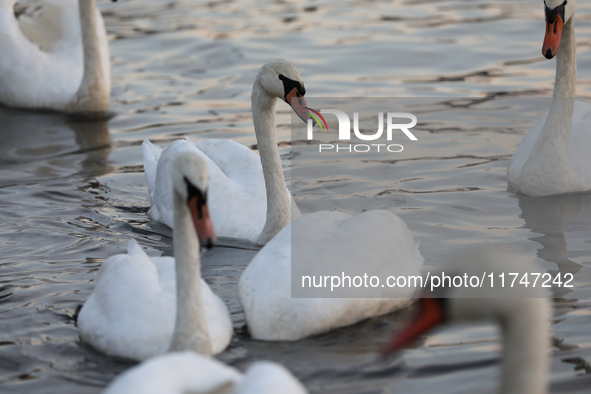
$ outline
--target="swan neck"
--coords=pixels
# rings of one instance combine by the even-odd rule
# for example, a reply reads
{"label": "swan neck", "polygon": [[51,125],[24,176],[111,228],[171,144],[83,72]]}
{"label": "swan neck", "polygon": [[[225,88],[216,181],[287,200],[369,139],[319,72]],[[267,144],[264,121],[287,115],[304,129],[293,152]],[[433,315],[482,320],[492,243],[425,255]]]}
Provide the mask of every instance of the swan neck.
{"label": "swan neck", "polygon": [[9,11],[8,13],[2,15],[6,15],[6,17],[12,19],[12,20],[16,20],[16,18],[14,12],[14,7],[17,0],[0,0],[0,9],[5,9]]}
{"label": "swan neck", "polygon": [[275,107],[277,99],[266,92],[257,80],[254,85],[252,96],[252,109],[255,132],[262,165],[266,190],[267,204],[266,220],[265,225],[257,243],[264,244],[291,221],[291,201],[284,177],[277,141],[275,127]]}
{"label": "swan neck", "polygon": [[556,57],[556,73],[553,97],[575,97],[576,83],[576,43],[574,29],[574,14],[564,26],[558,53]]}
{"label": "swan neck", "polygon": [[502,360],[501,386],[498,393],[509,394],[547,394],[547,376],[549,368],[549,347],[550,335],[549,331],[550,321],[550,309],[547,300],[543,298],[534,299],[516,299],[513,304],[512,313],[502,319],[501,327],[504,337],[504,343]]}
{"label": "swan neck", "polygon": [[173,201],[174,206],[173,249],[175,257],[176,269],[177,309],[175,326],[169,351],[181,351],[190,350],[201,354],[212,355],[212,348],[205,315],[202,294],[201,268],[199,252],[200,248],[198,239],[189,210],[183,199],[178,193],[174,192]]}
{"label": "swan neck", "polygon": [[83,50],[83,59],[84,65],[82,82],[74,96],[68,110],[71,112],[104,113],[108,111],[110,89],[107,77],[103,71],[101,59],[100,42],[98,31],[98,21],[96,5],[96,0],[79,0],[79,10]]}

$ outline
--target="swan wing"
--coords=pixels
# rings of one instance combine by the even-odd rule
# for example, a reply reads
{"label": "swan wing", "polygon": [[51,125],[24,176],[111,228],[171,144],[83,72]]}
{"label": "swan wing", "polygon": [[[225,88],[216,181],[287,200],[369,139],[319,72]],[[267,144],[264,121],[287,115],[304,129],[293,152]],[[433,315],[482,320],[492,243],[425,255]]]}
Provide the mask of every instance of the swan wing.
{"label": "swan wing", "polygon": [[229,344],[234,333],[233,326],[229,311],[223,301],[216,295],[212,291],[205,281],[202,278],[202,290],[203,302],[213,353],[216,354],[221,353]]}
{"label": "swan wing", "polygon": [[231,140],[215,139],[196,141],[195,146],[207,156],[211,176],[210,181],[210,192],[211,198],[210,211],[216,232],[220,236],[247,239],[254,243],[262,230],[266,219],[266,192],[260,157],[250,149]]}
{"label": "swan wing", "polygon": [[261,185],[264,181],[260,157],[249,148],[241,144],[231,140],[221,139],[206,139],[195,142],[195,146],[214,162],[227,178],[235,182],[245,189],[260,189]]}
{"label": "swan wing", "polygon": [[[580,101],[575,101],[573,111],[569,143],[569,163],[574,171],[575,176],[569,179],[565,172],[561,193],[586,191],[591,189],[591,176],[588,171],[589,163],[589,152],[591,149],[591,105]],[[548,114],[546,114],[527,132],[513,156],[509,165],[507,177],[509,184],[517,188],[519,178],[524,166],[532,154],[534,146],[547,120]],[[549,183],[549,180],[542,177],[540,182]]]}
{"label": "swan wing", "polygon": [[[194,143],[188,139],[176,140],[163,150],[157,159],[154,185],[150,195],[151,207],[148,213],[152,219],[160,221],[172,227],[173,216],[172,203],[172,161],[180,152],[189,150],[200,156],[206,162],[210,176],[208,195],[208,206],[216,234],[221,237],[241,238],[250,240],[254,242],[262,230],[266,219],[266,195],[262,170],[258,156],[247,148],[235,142],[226,140],[205,140]],[[155,158],[155,154],[144,154],[144,163],[147,179],[149,174],[154,172],[146,167],[147,162],[154,164],[154,160],[147,160],[146,156]]]}
{"label": "swan wing", "polygon": [[[173,163],[176,156],[183,151],[188,150],[196,150],[191,142],[184,140],[177,140],[165,148],[158,154],[158,148],[147,140],[142,145],[144,152],[144,166],[148,183],[148,187],[152,181],[154,185],[150,191],[150,197],[151,207],[148,213],[152,219],[162,222],[172,228],[173,224],[173,185],[172,181],[173,169]],[[155,177],[151,178],[154,173],[154,165],[156,165]]]}
{"label": "swan wing", "polygon": [[579,101],[575,101],[569,148],[569,158],[573,168],[579,176],[581,184],[579,189],[580,191],[591,190],[591,174],[589,170],[590,162],[589,152],[591,152],[591,104]]}
{"label": "swan wing", "polygon": [[106,260],[101,267],[95,288],[81,309],[78,320],[78,326],[82,340],[90,344],[98,350],[106,354],[140,360],[162,353],[167,349],[171,338],[175,317],[175,287],[174,258],[161,258],[156,265],[133,240],[128,247],[130,253],[113,256]]}
{"label": "swan wing", "polygon": [[[81,45],[80,38],[81,30],[79,21],[78,2],[75,0],[28,0],[25,2],[18,2],[26,7],[26,11],[18,17],[18,25],[22,33],[26,38],[43,51],[49,53],[63,51],[71,51],[76,47]],[[66,52],[70,54],[74,54],[77,52]]]}
{"label": "swan wing", "polygon": [[547,113],[539,119],[525,135],[511,159],[508,170],[508,184],[515,185],[523,167],[532,151],[536,141],[538,138],[549,114]]}

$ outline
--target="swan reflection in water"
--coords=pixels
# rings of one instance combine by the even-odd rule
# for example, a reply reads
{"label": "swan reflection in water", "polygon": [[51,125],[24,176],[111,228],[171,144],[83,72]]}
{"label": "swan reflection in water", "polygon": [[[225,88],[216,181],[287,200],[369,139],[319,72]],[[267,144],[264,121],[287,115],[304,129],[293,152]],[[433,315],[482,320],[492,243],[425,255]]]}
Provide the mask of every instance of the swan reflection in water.
{"label": "swan reflection in water", "polygon": [[[576,275],[583,266],[567,257],[569,253],[565,233],[581,231],[588,231],[591,220],[591,193],[571,194],[542,197],[532,197],[521,194],[517,195],[522,213],[521,217],[525,220],[524,227],[531,229],[533,233],[538,233],[529,239],[542,245],[536,256],[546,261],[557,265],[557,270],[551,269],[547,271],[554,277],[559,274],[563,277],[567,274],[571,274],[575,277],[572,283],[576,285]],[[573,292],[574,288],[553,286],[551,290],[555,300],[554,311],[555,319],[560,317],[556,322],[562,321],[565,317],[579,301],[577,298],[570,297],[566,300],[566,295]],[[575,371],[589,366],[580,356],[579,346],[564,342],[564,338],[553,336],[553,346],[560,350],[560,359],[564,362],[574,364]],[[571,256],[578,251],[571,248]]]}
{"label": "swan reflection in water", "polygon": [[44,181],[69,178],[73,176],[93,177],[112,172],[114,168],[108,160],[111,149],[112,141],[108,131],[108,119],[92,120],[73,117],[54,112],[38,113],[0,107],[0,164],[3,174],[0,182],[3,186],[19,184],[32,184]]}
{"label": "swan reflection in water", "polygon": [[[518,196],[518,203],[522,213],[521,217],[525,220],[524,227],[532,230],[532,232],[542,234],[528,238],[541,244],[542,248],[538,250],[537,256],[546,261],[557,265],[558,271],[549,271],[553,276],[559,272],[562,276],[569,274],[575,275],[583,266],[568,258],[568,253],[565,232],[576,231],[577,225],[573,226],[573,221],[584,221],[578,225],[583,229],[587,228],[591,221],[591,217],[587,218],[583,215],[591,212],[591,193],[539,197],[532,197],[520,194]],[[555,297],[562,297],[572,291],[570,288],[557,287],[552,290]]]}

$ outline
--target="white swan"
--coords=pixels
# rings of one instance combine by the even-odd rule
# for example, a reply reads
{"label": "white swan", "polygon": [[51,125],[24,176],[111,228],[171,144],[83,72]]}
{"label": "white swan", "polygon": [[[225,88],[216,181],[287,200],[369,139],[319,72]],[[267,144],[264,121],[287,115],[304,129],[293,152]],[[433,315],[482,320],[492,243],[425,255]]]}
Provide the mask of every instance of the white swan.
{"label": "white swan", "polygon": [[[547,293],[539,286],[543,283],[538,281],[536,287],[532,288],[533,279],[527,289],[523,284],[501,287],[499,275],[503,273],[509,278],[509,273],[519,273],[518,278],[540,271],[527,261],[517,264],[515,255],[492,248],[477,247],[463,251],[450,258],[451,263],[443,272],[463,276],[465,272],[469,277],[474,275],[480,278],[486,273],[484,287],[458,287],[438,288],[432,293],[426,292],[419,301],[419,313],[413,322],[394,336],[384,350],[385,356],[402,348],[437,325],[449,321],[458,321],[492,319],[499,324],[504,340],[501,381],[498,393],[511,394],[547,394],[547,374],[549,369],[551,309]],[[496,285],[490,287],[490,273],[495,277]]]}
{"label": "white swan", "polygon": [[210,188],[210,212],[217,236],[246,239],[259,244],[264,244],[291,221],[302,216],[285,184],[275,132],[275,106],[278,98],[286,101],[303,120],[308,118],[304,97],[305,89],[298,70],[293,64],[283,59],[265,64],[256,77],[252,92],[252,110],[260,157],[246,147],[230,140],[202,140],[194,143],[187,139],[176,141],[163,150],[145,139],[142,145],[144,167],[150,193],[151,208],[148,213],[151,218],[172,227],[172,199],[169,191],[171,164],[177,154],[189,150],[199,155],[206,161],[211,175]]}
{"label": "white swan", "polygon": [[113,256],[103,263],[94,290],[80,311],[78,322],[81,339],[106,354],[141,360],[163,353],[167,350],[191,350],[208,355],[223,351],[230,342],[233,332],[232,322],[228,310],[221,300],[213,294],[208,285],[201,279],[198,237],[207,244],[211,244],[214,235],[207,208],[207,173],[205,163],[197,156],[183,152],[176,157],[173,166],[172,179],[175,209],[173,243],[176,260],[168,257],[150,259],[134,240],[130,241],[127,254]]}
{"label": "white swan", "polygon": [[528,131],[512,158],[508,170],[508,183],[521,193],[533,196],[542,196],[591,190],[591,155],[591,105],[581,102],[574,102],[576,83],[576,48],[574,28],[575,1],[553,0],[545,0],[545,6],[547,26],[542,52],[548,59],[556,55],[556,74],[552,105],[548,114],[542,118]]}
{"label": "white swan", "polygon": [[77,113],[103,113],[108,110],[110,89],[110,66],[108,42],[102,17],[96,8],[95,0],[42,0],[35,4],[36,13],[33,17],[23,14],[16,19],[14,13],[15,0],[0,0],[0,82],[0,103],[12,107],[48,109]]}
{"label": "white swan", "polygon": [[114,380],[105,390],[103,394],[127,394],[131,393],[154,394],[182,394],[186,393],[217,394],[304,394],[308,391],[293,376],[289,371],[279,364],[266,361],[260,361],[251,365],[243,376],[239,371],[216,360],[197,354],[188,352],[170,354],[151,359],[125,372]]}
{"label": "white swan", "polygon": [[[370,211],[354,217],[340,212],[324,212],[307,214],[289,224],[267,243],[244,271],[239,282],[239,294],[251,335],[256,339],[269,340],[295,340],[354,323],[369,317],[388,313],[406,304],[414,294],[414,288],[399,288],[388,293],[391,298],[291,298],[292,251],[299,253],[298,260],[306,263],[308,268],[322,267],[333,275],[339,275],[343,272],[352,275],[364,266],[371,267],[372,272],[385,280],[389,275],[420,275],[423,259],[406,224],[398,216],[386,211]],[[267,222],[278,217],[285,217],[282,223],[289,223],[289,201],[281,166],[274,128],[273,108],[277,95],[284,91],[285,75],[298,75],[296,67],[288,63],[295,70],[288,74],[284,63],[274,62],[264,66],[259,73],[252,96],[253,114],[256,135],[263,168],[268,201]]]}

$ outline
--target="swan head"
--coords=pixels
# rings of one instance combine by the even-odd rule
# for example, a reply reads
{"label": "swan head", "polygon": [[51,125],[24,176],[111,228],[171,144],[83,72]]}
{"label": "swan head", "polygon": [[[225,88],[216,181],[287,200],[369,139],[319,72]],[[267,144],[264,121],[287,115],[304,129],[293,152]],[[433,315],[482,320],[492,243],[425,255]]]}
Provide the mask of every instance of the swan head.
{"label": "swan head", "polygon": [[216,240],[215,235],[207,206],[207,191],[209,175],[206,163],[199,155],[191,151],[185,151],[178,154],[173,163],[173,190],[177,197],[186,204],[191,215],[196,232],[202,245],[208,248],[212,247]]}
{"label": "swan head", "polygon": [[[525,320],[539,330],[543,330],[550,322],[550,306],[547,292],[542,288],[539,279],[536,287],[526,286],[519,282],[525,274],[529,278],[533,278],[532,274],[539,273],[538,267],[516,253],[501,250],[489,246],[485,247],[480,246],[466,249],[452,256],[443,272],[431,277],[431,281],[426,284],[422,297],[417,301],[418,312],[414,320],[405,328],[394,336],[384,349],[383,354],[388,355],[398,351],[432,329],[444,323],[455,321],[465,321],[492,320],[499,322],[502,326],[506,326],[512,321]],[[431,290],[436,277],[443,278],[443,273],[451,278],[460,276],[470,278],[477,276],[482,285],[471,280],[460,283],[453,279],[453,283],[441,282]],[[509,286],[514,276],[509,273],[517,273],[517,279],[513,286]],[[504,275],[504,287],[501,286],[500,275]]]}
{"label": "swan head", "polygon": [[576,0],[545,0],[544,4],[546,24],[546,31],[542,49],[543,55],[548,59],[550,59],[558,53],[563,27],[571,18],[575,14]]}
{"label": "swan head", "polygon": [[281,99],[291,106],[298,116],[305,122],[309,119],[311,119],[304,96],[306,92],[304,83],[296,66],[292,63],[288,61],[279,59],[268,63],[262,66],[255,81],[255,85],[259,85],[270,97]]}

